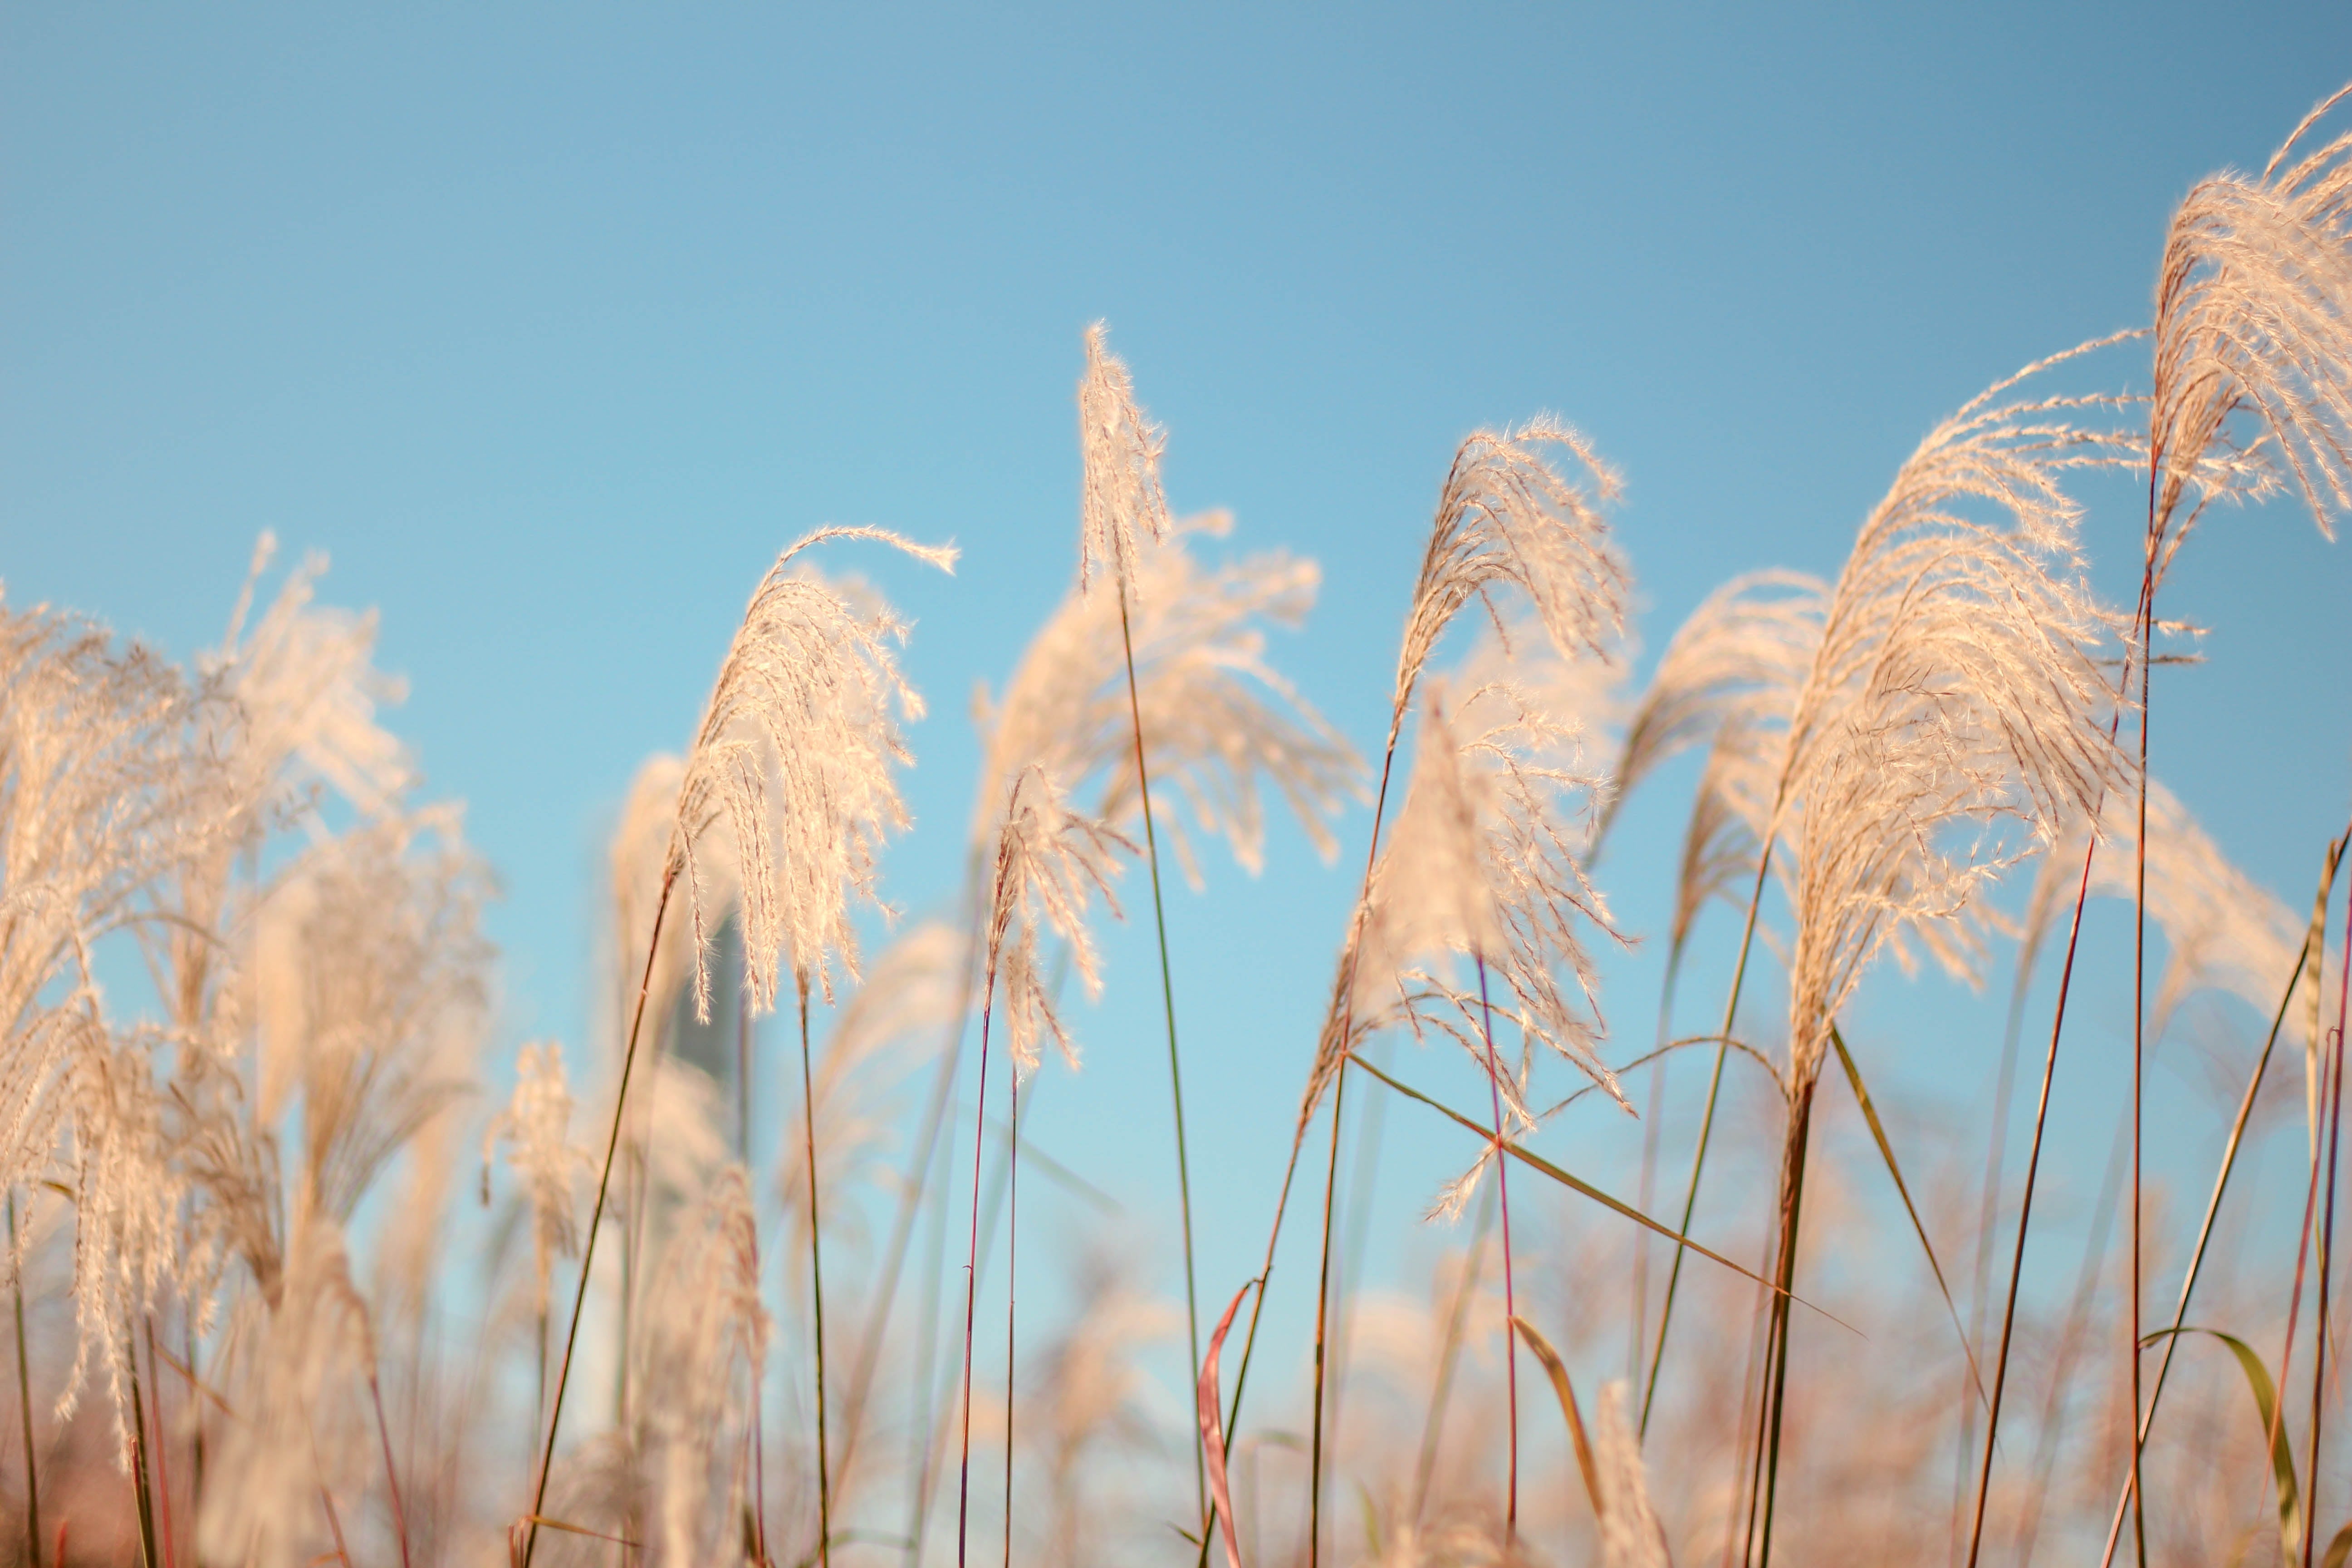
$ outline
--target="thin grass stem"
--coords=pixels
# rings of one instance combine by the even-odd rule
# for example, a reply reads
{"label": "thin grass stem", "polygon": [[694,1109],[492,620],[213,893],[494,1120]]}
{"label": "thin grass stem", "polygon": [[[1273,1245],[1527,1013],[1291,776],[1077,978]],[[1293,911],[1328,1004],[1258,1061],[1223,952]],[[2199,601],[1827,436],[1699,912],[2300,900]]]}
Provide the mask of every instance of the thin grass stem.
{"label": "thin grass stem", "polygon": [[134,1340],[126,1331],[125,1341],[132,1412],[132,1438],[133,1482],[139,1526],[142,1564],[147,1568],[160,1568],[149,1465],[145,1408]]}
{"label": "thin grass stem", "polygon": [[1968,1568],[1975,1568],[1979,1559],[1989,1488],[2015,1323],[2015,1313],[2055,1068],[2096,845],[2095,835],[2087,844],[2074,911],[2039,1097],[2004,1310],[1970,1535]]}
{"label": "thin grass stem", "polygon": [[975,1110],[971,1215],[967,1274],[967,1303],[962,1377],[961,1449],[959,1493],[957,1568],[965,1568],[968,1541],[972,1364],[978,1268],[981,1162],[985,1143],[984,1111],[991,1022],[996,968],[992,952],[988,962],[982,996],[979,1086]]}
{"label": "thin grass stem", "polygon": [[1516,1319],[1513,1258],[1507,1188],[1507,1162],[1502,1152],[1504,1134],[1499,1089],[1500,1068],[1494,1046],[1486,968],[1480,955],[1475,961],[1479,980],[1484,1042],[1486,1047],[1496,1142],[1496,1182],[1500,1206],[1504,1278],[1506,1296],[1507,1383],[1508,1458],[1506,1522],[1506,1542],[1516,1539],[1518,1491],[1518,1428],[1516,1394],[1517,1337],[1508,1327]]}
{"label": "thin grass stem", "polygon": [[1006,1154],[1007,1315],[1006,1341],[1003,1521],[1003,1568],[1011,1568],[1014,1453],[1015,1374],[1015,1339],[1017,1321],[1017,1184],[1020,1108],[1019,1101],[1020,1076],[1016,1062],[1007,1076],[1009,1106]]}
{"label": "thin grass stem", "polygon": [[1344,1100],[1345,1071],[1333,1085],[1331,1132],[1325,1201],[1322,1212],[1322,1237],[1316,1314],[1314,1351],[1314,1414],[1311,1435],[1308,1568],[1319,1566],[1322,1461],[1324,1445],[1327,1334],[1331,1247],[1330,1240]]}
{"label": "thin grass stem", "polygon": [[[1132,647],[1124,577],[1117,583],[1139,796],[1145,827],[1168,1046],[1185,1270],[1189,1363],[1196,1373],[1202,1363],[1186,1134],[1177,1030],[1172,996],[1172,975],[1168,946],[1153,813]],[[1192,1443],[1196,1487],[1196,1512],[1202,1521],[1202,1537],[1206,1540],[1210,1519],[1202,1451],[1196,1434]]]}
{"label": "thin grass stem", "polygon": [[576,1294],[547,1425],[547,1437],[537,1466],[538,1472],[530,1520],[527,1525],[520,1568],[530,1568],[541,1516],[578,1331],[592,1276],[593,1257],[608,1194],[610,1176],[620,1140],[629,1083],[642,1028],[660,935],[677,870],[675,862],[666,869],[656,908],[646,963],[623,1062],[607,1150],[601,1166],[596,1197],[583,1244],[583,1258]]}
{"label": "thin grass stem", "polygon": [[373,1364],[369,1370],[369,1388],[377,1426],[395,1537],[402,1568],[411,1568],[411,1552],[407,1519],[394,1458],[377,1373]]}
{"label": "thin grass stem", "polygon": [[1818,1079],[1810,1079],[1798,1092],[1790,1110],[1793,1135],[1790,1145],[1780,1263],[1775,1300],[1778,1329],[1769,1412],[1769,1437],[1763,1493],[1760,1544],[1757,1558],[1758,1568],[1769,1568],[1777,1493],[1777,1478],[1781,1445],[1791,1320],[1788,1302],[1794,1284],[1814,1090]]}
{"label": "thin grass stem", "polygon": [[18,1388],[26,1482],[26,1519],[28,1559],[32,1568],[42,1568],[42,1537],[38,1508],[38,1471],[33,1419],[20,1258],[17,1234],[16,1196],[13,1188],[7,1195],[6,1209]]}
{"label": "thin grass stem", "polygon": [[[2148,1439],[2190,1301],[2253,1109],[2290,1005],[2312,959],[2313,942],[2306,935],[2242,1099],[2192,1252],[2179,1300],[2136,1439],[2143,1447]],[[2344,839],[2329,845],[2319,895],[2323,906],[2329,895],[2347,845],[2352,845],[2352,829]],[[2106,1552],[2112,1556],[2130,1495],[2130,1481],[2127,1475],[2111,1523]]]}
{"label": "thin grass stem", "polygon": [[[1676,1230],[1686,1237],[1689,1233],[1712,1133],[1729,1045],[1720,1043],[1713,1066],[1682,1216]],[[1743,933],[1719,1035],[1727,1041],[1731,1035],[1753,942],[1773,847],[1769,840],[1759,855],[1756,878],[1745,916]],[[1645,1438],[1654,1406],[1684,1259],[1683,1248],[1677,1248],[1671,1265],[1637,1429],[1637,1439]]]}
{"label": "thin grass stem", "polygon": [[[1679,938],[1670,944],[1662,987],[1656,1033],[1657,1049],[1652,1063],[1648,1113],[1644,1118],[1643,1154],[1637,1205],[1645,1214],[1651,1211],[1654,1200],[1666,1081],[1665,1052],[1670,1043],[1673,1004],[1685,943]],[[1642,1383],[1648,1320],[1647,1300],[1652,1247],[1646,1237],[1635,1242],[1633,1274],[1634,1308],[1629,1339],[1628,1384]]]}
{"label": "thin grass stem", "polygon": [[803,1074],[804,1145],[809,1183],[810,1230],[814,1353],[816,1376],[815,1403],[820,1511],[820,1534],[816,1554],[820,1564],[829,1564],[830,1540],[830,1472],[826,1426],[824,1322],[818,1173],[814,1138],[814,1117],[807,976],[797,976],[798,1007]]}

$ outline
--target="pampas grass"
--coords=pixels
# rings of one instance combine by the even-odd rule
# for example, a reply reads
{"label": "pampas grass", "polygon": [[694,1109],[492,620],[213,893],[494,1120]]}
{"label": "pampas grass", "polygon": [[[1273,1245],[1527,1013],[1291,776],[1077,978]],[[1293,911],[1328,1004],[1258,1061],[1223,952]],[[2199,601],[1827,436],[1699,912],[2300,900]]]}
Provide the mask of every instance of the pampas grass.
{"label": "pampas grass", "polygon": [[[67,611],[0,603],[0,1173],[24,1448],[21,1559],[311,1564],[938,1562],[945,1538],[928,1520],[951,1440],[960,1460],[955,1552],[1047,1565],[1193,1555],[1267,1563],[1595,1564],[2084,1554],[2100,1527],[2156,1558],[2318,1563],[2339,1423],[2334,1223],[2340,1163],[2346,967],[2329,924],[2345,837],[2326,844],[2308,921],[2231,863],[2228,806],[2202,822],[2148,773],[2158,592],[2215,504],[2352,511],[2352,139],[2325,101],[2260,173],[2199,183],[2162,239],[2148,326],[2028,365],[1929,428],[1857,531],[1836,577],[1747,572],[1685,619],[1638,688],[1632,579],[1613,515],[1622,482],[1574,430],[1552,418],[1472,432],[1454,449],[1405,599],[1375,785],[1349,742],[1277,668],[1272,637],[1302,626],[1320,584],[1316,563],[1276,552],[1232,556],[1216,512],[1178,519],[1160,479],[1167,437],[1102,329],[1089,330],[1079,386],[1078,560],[1066,593],[994,695],[980,695],[969,827],[948,824],[970,867],[962,907],[885,937],[887,851],[913,828],[907,728],[924,712],[902,664],[910,628],[876,588],[815,570],[818,545],[945,568],[953,552],[873,528],[821,528],[782,552],[753,593],[698,723],[678,752],[610,782],[618,809],[596,898],[606,959],[586,1041],[534,1038],[509,1058],[486,910],[497,889],[455,803],[432,798],[392,721],[402,684],[376,667],[376,620],[322,604],[324,561],[277,566],[265,535],[220,642],[183,663]],[[1196,1285],[1227,1241],[1196,1205],[1161,841],[1204,898],[1223,855],[1255,876],[1280,816],[1328,860],[1359,798],[1372,807],[1315,1037],[1252,1045],[1302,1074],[1264,1262],[1203,1345]],[[1051,1122],[1025,1116],[1047,1048],[1128,1047],[1062,994],[1108,973],[1097,928],[1130,857],[1148,868],[1189,1331],[1181,1378],[1166,1251],[1136,1240],[1156,1216],[1054,1145]],[[2024,1261],[2046,1155],[2105,1114],[2056,1074],[2094,898],[2132,900],[2135,924],[2132,1099],[2114,1131],[2105,1189],[2070,1257],[2047,1223]],[[1906,1103],[1913,976],[2014,971],[1990,1149],[1945,1103]],[[1413,1290],[1356,1277],[1416,1131],[1358,1132],[1341,1279],[1334,1280],[1344,1093],[1351,1065],[1445,1116],[1464,1140],[1402,1247]],[[2140,1161],[2145,1064],[2159,1038],[2204,1051],[2217,1169],[2180,1226]],[[1317,1118],[1329,1114],[1314,1324],[1256,1358],[1286,1212]],[[1074,1226],[1060,1318],[1018,1313],[1021,1171],[1131,1232],[1117,1246]],[[2007,1187],[2008,1100],[2024,1005],[2064,926],[2055,1006],[2021,1193]],[[1678,1226],[1649,1214],[1668,1124],[1663,1064],[1714,1047]],[[2129,609],[2090,588],[2103,475],[2147,490]],[[1611,1038],[1612,950],[1663,937],[1654,1042]],[[1713,906],[1737,910],[1722,1024],[1678,1037],[1675,990],[1711,941]],[[980,1026],[968,1195],[942,1173],[969,1013]],[[759,1060],[752,1021],[790,992],[802,1040],[796,1105]],[[1460,1110],[1366,1058],[1408,1042],[1487,1103]],[[1683,783],[1679,843],[1633,840],[1623,805]],[[1608,1192],[1605,1130],[1640,1115],[1639,1203]],[[1517,1402],[1519,1339],[1560,1394],[1565,1427]],[[926,1202],[934,1228],[919,1313],[892,1309]],[[950,1206],[970,1198],[961,1344],[950,1314]],[[1950,1339],[1955,1245],[1979,1258],[1975,1321]],[[1835,1052],[1867,1141],[1815,1113]],[[1552,1183],[1636,1225],[1592,1234],[1549,1200]],[[2151,353],[2145,394],[2077,387],[2130,355]],[[2283,1034],[2305,1057],[2301,1140],[2273,1058]],[[781,1099],[797,1133],[753,1159],[757,1104]],[[2146,1278],[2179,1269],[2171,1318],[2143,1337]],[[1296,1377],[1243,1421],[1254,1358]],[[476,1148],[487,1214],[449,1212]],[[1654,1319],[1648,1266],[1656,1239],[1675,1250]],[[2290,1271],[2277,1194],[2292,1186],[2301,1220]],[[2129,1179],[2131,1256],[2107,1246]],[[987,1272],[1001,1204],[1006,1240],[1000,1297]],[[2010,1248],[1993,1352],[1993,1254]],[[1900,1226],[1873,1222],[1891,1174]]]}

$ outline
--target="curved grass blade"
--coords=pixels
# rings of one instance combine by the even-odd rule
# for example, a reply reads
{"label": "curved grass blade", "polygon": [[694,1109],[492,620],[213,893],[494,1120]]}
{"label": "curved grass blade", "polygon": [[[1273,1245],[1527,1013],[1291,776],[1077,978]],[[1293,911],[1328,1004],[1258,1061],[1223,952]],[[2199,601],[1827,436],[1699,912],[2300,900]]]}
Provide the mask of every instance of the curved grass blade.
{"label": "curved grass blade", "polygon": [[1603,1511],[1595,1460],[1569,1375],[1559,1356],[1544,1337],[1523,1318],[1514,1314],[1510,1321],[1541,1363],[1549,1377],[1566,1419],[1582,1479],[1598,1521]]}
{"label": "curved grass blade", "polygon": [[2352,1524],[2347,1524],[2335,1536],[2321,1561],[2322,1568],[2344,1568],[2347,1559],[2352,1557]]}
{"label": "curved grass blade", "polygon": [[[2242,1368],[2265,1431],[2272,1433],[2271,1459],[2277,1488],[2284,1561],[2291,1565],[2298,1560],[2304,1530],[2293,1453],[2288,1435],[2274,1420],[2276,1398],[2273,1382],[2259,1353],[2239,1338],[2218,1330],[2191,1327],[2157,1331],[2142,1342],[2142,1346],[2179,1334],[2205,1334],[2221,1342],[2230,1350]],[[2328,1562],[2339,1568],[2343,1560],[2337,1550],[2352,1552],[2352,1526],[2347,1526],[2331,1546]]]}
{"label": "curved grass blade", "polygon": [[1197,1419],[1202,1444],[1210,1500],[1224,1542],[1230,1568],[1243,1568],[1227,1478],[1226,1447],[1221,1419],[1219,1377],[1220,1354],[1241,1303],[1259,1279],[1253,1279],[1244,1283],[1215,1326],[1199,1375],[1196,1393]]}
{"label": "curved grass blade", "polygon": [[[1677,1245],[1736,1272],[1750,1281],[1802,1304],[1829,1321],[1859,1334],[1859,1331],[1820,1307],[1787,1292],[1764,1277],[1751,1271],[1654,1219],[1510,1140],[1501,1142],[1502,1151],[1523,1163]],[[1368,1073],[1398,1092],[1443,1113],[1486,1142],[1494,1142],[1491,1131],[1441,1102],[1405,1085],[1361,1058],[1350,1054],[1346,1063]]]}
{"label": "curved grass blade", "polygon": [[1873,1101],[1837,1026],[1832,1023],[1830,1033],[1835,1051],[1923,1248],[1945,1301],[1981,1404],[1990,1406],[1977,1362],[1950,1290],[1920,1216],[1899,1168],[1896,1157]]}

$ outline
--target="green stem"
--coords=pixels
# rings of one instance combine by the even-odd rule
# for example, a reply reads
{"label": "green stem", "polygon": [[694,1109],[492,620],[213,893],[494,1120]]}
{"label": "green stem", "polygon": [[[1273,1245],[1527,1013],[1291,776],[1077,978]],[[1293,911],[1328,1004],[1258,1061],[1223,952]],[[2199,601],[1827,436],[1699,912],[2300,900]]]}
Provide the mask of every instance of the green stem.
{"label": "green stem", "polygon": [[659,938],[677,873],[676,865],[667,868],[656,910],[646,964],[625,1054],[605,1157],[601,1167],[597,1194],[583,1242],[579,1282],[549,1417],[545,1444],[538,1462],[538,1474],[520,1568],[530,1568],[551,1465],[576,1339],[592,1276],[593,1262],[622,1127],[629,1082],[643,1024]]}
{"label": "green stem", "polygon": [[39,1519],[37,1466],[32,1411],[20,1258],[18,1252],[16,1199],[13,1188],[7,1195],[6,1213],[13,1294],[15,1337],[26,1480],[26,1503],[27,1556],[32,1568],[41,1568],[41,1531]]}
{"label": "green stem", "polygon": [[[1712,1071],[1678,1233],[1688,1236],[1712,1133],[1729,1046],[1719,1043]],[[1731,1035],[1752,944],[1772,851],[1769,839],[1760,855],[1719,1036],[1726,1041]],[[1683,1263],[1683,1250],[1677,1247],[1670,1269],[1636,1436],[1645,1437],[1653,1411]]]}
{"label": "green stem", "polygon": [[820,1564],[829,1564],[830,1528],[830,1476],[827,1446],[825,1393],[824,1315],[822,1277],[819,1182],[814,1139],[814,1118],[807,977],[798,977],[798,1006],[803,1072],[804,1142],[809,1182],[810,1229],[816,1382],[815,1395],[820,1508],[820,1537],[817,1554]]}
{"label": "green stem", "polygon": [[1790,1105],[1792,1125],[1783,1184],[1786,1194],[1775,1307],[1777,1330],[1769,1415],[1769,1430],[1758,1568],[1769,1568],[1781,1443],[1791,1321],[1789,1303],[1794,1282],[1810,1133],[1811,1114],[1817,1079],[1810,1074]]}
{"label": "green stem", "polygon": [[1506,1293],[1507,1401],[1508,1418],[1508,1478],[1507,1492],[1506,1541],[1515,1540],[1518,1488],[1518,1432],[1516,1394],[1516,1352],[1517,1337],[1509,1327],[1516,1321],[1513,1258],[1507,1190],[1508,1162],[1502,1152],[1505,1140],[1499,1087],[1500,1070],[1492,1036],[1486,968],[1480,954],[1475,960],[1479,981],[1483,1036],[1486,1052],[1495,1136],[1497,1188],[1501,1216],[1502,1251]]}
{"label": "green stem", "polygon": [[1326,1326],[1328,1322],[1331,1225],[1344,1100],[1345,1074],[1343,1070],[1333,1087],[1331,1135],[1325,1201],[1322,1213],[1322,1233],[1314,1342],[1314,1414],[1311,1442],[1309,1568],[1319,1565],[1321,1488],[1326,1378]]}
{"label": "green stem", "polygon": [[[1201,1365],[1194,1252],[1184,1113],[1170,960],[1153,815],[1124,581],[1118,584],[1123,650],[1125,657],[1138,782],[1146,834],[1167,1037],[1175,1131],[1186,1285],[1189,1363],[1196,1374]],[[1207,1539],[1209,1518],[1203,1457],[1196,1430],[1192,1446],[1196,1485],[1196,1512],[1202,1521],[1202,1539]]]}

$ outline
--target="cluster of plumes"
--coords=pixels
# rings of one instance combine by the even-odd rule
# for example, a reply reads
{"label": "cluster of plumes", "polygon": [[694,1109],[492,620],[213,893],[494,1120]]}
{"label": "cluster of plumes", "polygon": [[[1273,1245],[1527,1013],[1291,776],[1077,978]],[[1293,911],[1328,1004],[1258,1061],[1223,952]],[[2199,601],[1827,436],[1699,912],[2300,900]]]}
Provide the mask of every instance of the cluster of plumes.
{"label": "cluster of plumes", "polygon": [[[1319,577],[1315,563],[1269,552],[1207,571],[1192,554],[1192,540],[1224,535],[1231,520],[1213,512],[1176,525],[1162,541],[1139,542],[1131,557],[1126,642],[1117,598],[1073,589],[1031,643],[998,703],[979,706],[983,751],[971,837],[982,852],[995,829],[1006,785],[1024,764],[1042,764],[1070,792],[1092,799],[1092,815],[1129,833],[1141,828],[1133,726],[1139,717],[1159,826],[1190,880],[1199,884],[1199,865],[1183,815],[1203,837],[1226,839],[1238,863],[1254,872],[1261,866],[1265,828],[1262,792],[1270,787],[1288,804],[1317,849],[1328,858],[1337,847],[1329,824],[1362,784],[1356,753],[1265,660],[1265,626],[1297,626],[1313,605]],[[1132,644],[1135,680],[1132,711],[1127,680],[1126,648]]]}
{"label": "cluster of plumes", "polygon": [[1007,1031],[1006,1042],[1018,1075],[1025,1077],[1037,1068],[1040,1042],[1049,1037],[1074,1068],[1077,1062],[1077,1049],[1054,1006],[1050,982],[1042,961],[1042,936],[1047,928],[1061,938],[1089,998],[1101,994],[1100,966],[1086,916],[1097,893],[1117,917],[1118,910],[1110,885],[1119,868],[1113,850],[1137,847],[1120,834],[1095,819],[1071,810],[1048,772],[1034,763],[1020,770],[1009,787],[995,844],[984,943],[988,993]]}
{"label": "cluster of plumes", "polygon": [[[273,1315],[285,1299],[288,1251],[321,1226],[339,1235],[387,1164],[422,1135],[442,1131],[484,1008],[488,953],[474,922],[484,884],[450,814],[407,805],[414,772],[374,713],[400,689],[372,668],[374,621],[311,604],[322,561],[305,562],[257,617],[251,605],[273,547],[265,535],[225,641],[185,671],[70,616],[0,610],[0,997],[7,1039],[0,1062],[0,1175],[13,1189],[54,1181],[72,1194],[78,1352],[61,1399],[70,1408],[93,1366],[103,1373],[126,1454],[129,1328],[165,1308],[208,1324],[226,1297],[249,1315],[248,1286]],[[142,951],[163,1016],[129,1023],[111,1016],[96,976],[102,952],[119,941]],[[417,1191],[383,1234],[388,1289],[402,1259],[427,1257],[440,1172],[415,1161]],[[222,1382],[270,1363],[266,1333],[249,1330]],[[294,853],[263,855],[290,829]]]}
{"label": "cluster of plumes", "polygon": [[[1381,1020],[1360,1013],[1357,1002],[1399,989],[1397,965],[1444,950],[1506,957],[1520,1023],[1615,1089],[1587,1044],[1597,1026],[1577,1020],[1555,978],[1564,963],[1589,1003],[1591,973],[1575,932],[1580,921],[1609,930],[1605,911],[1578,866],[1584,833],[1562,826],[1557,798],[1564,790],[1591,799],[1592,781],[1560,761],[1561,743],[1574,741],[1581,715],[1549,715],[1514,694],[1506,677],[1475,687],[1469,705],[1486,708],[1469,737],[1468,765],[1448,723],[1424,724],[1416,750],[1413,793],[1425,802],[1417,813],[1410,799],[1397,826],[1410,858],[1440,859],[1452,870],[1450,885],[1404,872],[1370,875],[1350,926],[1296,1128],[1299,1137],[1356,1043]],[[1444,487],[1405,624],[1387,744],[1391,759],[1427,666],[1454,616],[1475,598],[1488,604],[1499,642],[1510,642],[1495,592],[1516,587],[1550,647],[1563,659],[1610,661],[1622,637],[1629,579],[1599,509],[1619,482],[1576,432],[1540,418],[1516,432],[1475,431],[1458,448]],[[1575,459],[1581,483],[1546,459],[1548,445]],[[1365,948],[1375,922],[1384,929],[1378,955]],[[1517,1110],[1523,1087],[1497,1081]],[[1401,890],[1411,888],[1420,910],[1409,912]]]}
{"label": "cluster of plumes", "polygon": [[844,590],[793,564],[803,550],[835,538],[876,540],[943,570],[953,569],[953,549],[920,546],[878,528],[829,527],[813,531],[782,552],[756,591],[725,659],[682,771],[665,877],[682,872],[697,954],[694,981],[698,1016],[709,1017],[708,941],[722,906],[706,879],[705,835],[723,817],[733,887],[745,940],[745,990],[753,1008],[772,1011],[782,955],[788,952],[796,985],[832,997],[833,962],[856,977],[857,947],[849,910],[853,896],[876,902],[876,857],[884,837],[908,822],[891,770],[909,760],[896,721],[921,716],[922,700],[898,672],[894,650],[908,628],[885,604]]}
{"label": "cluster of plumes", "polygon": [[2261,493],[2288,481],[2332,538],[2332,518],[2352,505],[2352,132],[2339,133],[2315,151],[2297,153],[2307,133],[2352,90],[2347,88],[2317,105],[2273,155],[2258,179],[2228,170],[2198,182],[2168,229],[2156,300],[2153,392],[2147,450],[2150,474],[2149,571],[2157,583],[2206,504],[2218,494]]}

